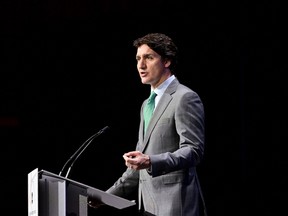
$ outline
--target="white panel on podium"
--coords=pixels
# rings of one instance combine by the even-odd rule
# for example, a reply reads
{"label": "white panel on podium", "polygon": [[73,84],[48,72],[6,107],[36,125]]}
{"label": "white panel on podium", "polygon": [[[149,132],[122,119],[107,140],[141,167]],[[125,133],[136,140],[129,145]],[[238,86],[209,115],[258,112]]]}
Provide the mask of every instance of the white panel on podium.
{"label": "white panel on podium", "polygon": [[39,216],[38,205],[38,168],[37,168],[28,173],[28,216]]}

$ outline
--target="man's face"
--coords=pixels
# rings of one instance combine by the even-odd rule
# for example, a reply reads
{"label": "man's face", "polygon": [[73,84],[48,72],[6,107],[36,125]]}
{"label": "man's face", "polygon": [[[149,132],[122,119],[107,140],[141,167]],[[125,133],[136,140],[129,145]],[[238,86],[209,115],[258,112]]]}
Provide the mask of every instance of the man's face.
{"label": "man's face", "polygon": [[170,73],[168,67],[170,65],[170,61],[164,61],[159,54],[152,50],[150,47],[145,44],[144,44],[139,47],[138,46],[136,57],[137,63],[137,67],[141,80],[143,84],[150,84],[153,88],[153,89],[160,85],[167,77]]}

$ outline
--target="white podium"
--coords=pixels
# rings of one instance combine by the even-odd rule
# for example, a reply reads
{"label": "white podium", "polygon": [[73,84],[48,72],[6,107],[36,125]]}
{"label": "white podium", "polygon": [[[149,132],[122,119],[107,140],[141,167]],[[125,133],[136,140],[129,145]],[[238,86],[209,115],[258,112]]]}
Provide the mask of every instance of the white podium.
{"label": "white podium", "polygon": [[106,192],[81,183],[44,170],[38,171],[38,168],[37,168],[28,173],[28,216],[88,216],[88,210],[87,201],[89,197],[98,200],[107,205],[119,209],[123,209],[135,205],[135,202],[107,193]]}

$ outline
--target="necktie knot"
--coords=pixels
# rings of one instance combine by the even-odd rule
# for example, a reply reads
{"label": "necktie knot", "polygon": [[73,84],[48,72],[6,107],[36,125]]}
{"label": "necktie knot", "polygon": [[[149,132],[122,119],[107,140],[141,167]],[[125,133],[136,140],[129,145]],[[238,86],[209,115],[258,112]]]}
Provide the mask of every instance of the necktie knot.
{"label": "necktie knot", "polygon": [[158,95],[153,91],[152,91],[148,99],[148,102],[147,103],[151,104],[152,102],[155,106],[155,97]]}
{"label": "necktie knot", "polygon": [[158,95],[153,91],[152,91],[148,99],[147,103],[144,108],[144,124],[145,132],[147,128],[151,118],[152,117],[155,105],[155,97]]}

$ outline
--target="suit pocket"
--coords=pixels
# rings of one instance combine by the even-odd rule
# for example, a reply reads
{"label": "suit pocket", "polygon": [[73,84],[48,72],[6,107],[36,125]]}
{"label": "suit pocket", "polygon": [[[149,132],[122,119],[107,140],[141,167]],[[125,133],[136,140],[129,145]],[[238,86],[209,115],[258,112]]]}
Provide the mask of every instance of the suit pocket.
{"label": "suit pocket", "polygon": [[184,172],[182,171],[180,172],[167,174],[163,176],[162,177],[163,184],[170,184],[179,183],[183,182],[184,178]]}
{"label": "suit pocket", "polygon": [[160,125],[164,125],[169,123],[170,122],[170,118],[160,118],[157,124]]}

